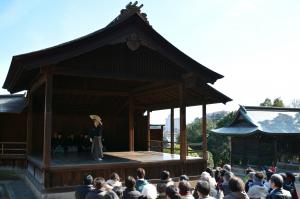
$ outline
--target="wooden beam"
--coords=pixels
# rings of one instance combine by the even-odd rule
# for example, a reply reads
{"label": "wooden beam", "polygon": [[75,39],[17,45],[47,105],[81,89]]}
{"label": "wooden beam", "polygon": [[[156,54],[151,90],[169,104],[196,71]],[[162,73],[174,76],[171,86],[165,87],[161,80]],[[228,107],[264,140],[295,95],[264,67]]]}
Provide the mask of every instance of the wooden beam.
{"label": "wooden beam", "polygon": [[29,154],[31,153],[32,149],[32,120],[33,122],[32,117],[32,96],[29,92],[27,99],[28,99],[28,103],[27,120],[27,131],[26,142],[27,146],[26,153]]}
{"label": "wooden beam", "polygon": [[171,154],[174,154],[174,108],[171,108],[170,121],[171,140]]}
{"label": "wooden beam", "polygon": [[52,123],[52,106],[53,86],[53,75],[49,72],[47,72],[46,75],[45,97],[44,119],[44,136],[43,143],[44,141],[43,148],[43,168],[47,169],[50,167],[51,157],[51,143]]}
{"label": "wooden beam", "polygon": [[45,85],[46,79],[46,74],[40,74],[40,76],[39,76],[35,79],[32,81],[32,85],[30,86],[29,93],[32,93],[42,86],[44,83]]}
{"label": "wooden beam", "polygon": [[174,90],[178,88],[178,85],[176,84],[174,85],[173,85],[161,88],[151,89],[138,92],[134,93],[133,95],[137,97],[139,96],[143,96],[152,95],[158,93],[164,93],[165,91],[174,89]]}
{"label": "wooden beam", "polygon": [[175,83],[173,82],[178,82],[178,78],[175,77],[170,75],[171,76],[164,76],[154,75],[144,76],[141,74],[135,73],[119,72],[121,73],[111,72],[104,72],[100,70],[84,69],[77,69],[73,67],[57,67],[53,69],[54,74],[57,75],[75,76],[82,77],[90,77],[99,78],[112,79],[125,80],[129,80],[145,82],[153,81],[168,82]]}
{"label": "wooden beam", "polygon": [[54,92],[55,94],[59,94],[76,95],[82,95],[99,96],[113,96],[128,97],[129,95],[129,93],[128,92],[118,91],[112,91],[94,90],[90,90],[72,89],[55,89]]}
{"label": "wooden beam", "polygon": [[151,111],[147,110],[147,150],[150,151],[151,149],[151,142],[150,139],[151,141],[150,126],[150,112]]}
{"label": "wooden beam", "polygon": [[202,107],[202,136],[203,158],[206,160],[208,160],[207,147],[207,128],[206,111],[206,104],[203,104]]}
{"label": "wooden beam", "polygon": [[134,151],[134,105],[133,98],[131,95],[129,98],[129,151]]}
{"label": "wooden beam", "polygon": [[179,87],[180,105],[180,160],[186,160],[187,150],[187,143],[186,126],[186,113],[185,98],[185,94],[184,85],[182,84],[181,83]]}

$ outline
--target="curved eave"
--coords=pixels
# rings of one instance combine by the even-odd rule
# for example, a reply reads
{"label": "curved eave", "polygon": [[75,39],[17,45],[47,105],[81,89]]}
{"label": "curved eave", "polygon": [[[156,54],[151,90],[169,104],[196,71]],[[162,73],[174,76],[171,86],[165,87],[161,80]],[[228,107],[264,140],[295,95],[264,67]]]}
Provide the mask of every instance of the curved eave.
{"label": "curved eave", "polygon": [[[63,60],[69,59],[108,44],[110,42],[106,40],[113,33],[117,33],[120,27],[122,27],[133,24],[139,24],[154,37],[156,37],[160,45],[164,47],[166,51],[170,51],[170,53],[174,55],[175,59],[179,59],[181,61],[186,63],[183,67],[191,67],[195,72],[204,77],[207,82],[214,83],[218,79],[222,78],[223,76],[207,68],[194,60],[182,52],[165,39],[158,33],[137,14],[134,14],[125,20],[115,25],[109,26],[79,38],[52,47],[28,53],[19,55],[13,57],[8,74],[4,83],[3,88],[6,89],[12,93],[27,89],[28,85],[15,86],[16,83],[22,74],[22,70],[28,71],[35,67],[40,67],[55,64]],[[172,60],[172,55],[167,58]]]}
{"label": "curved eave", "polygon": [[212,128],[211,132],[216,133],[220,135],[233,136],[245,136],[257,133],[258,132],[258,128],[256,127],[221,127],[223,128],[213,129]]}

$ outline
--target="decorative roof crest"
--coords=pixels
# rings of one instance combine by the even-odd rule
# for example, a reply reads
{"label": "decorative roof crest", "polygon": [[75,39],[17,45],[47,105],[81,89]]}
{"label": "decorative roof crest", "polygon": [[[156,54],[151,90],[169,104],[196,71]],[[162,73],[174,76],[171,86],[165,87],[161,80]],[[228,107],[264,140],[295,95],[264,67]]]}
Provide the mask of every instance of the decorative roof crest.
{"label": "decorative roof crest", "polygon": [[149,24],[149,22],[147,18],[147,14],[141,12],[141,8],[143,7],[143,4],[142,4],[138,6],[138,1],[133,2],[135,3],[129,2],[126,6],[126,8],[121,10],[119,16],[115,18],[112,22],[107,25],[109,26],[114,25],[114,24],[119,22],[136,13],[137,14],[146,22]]}

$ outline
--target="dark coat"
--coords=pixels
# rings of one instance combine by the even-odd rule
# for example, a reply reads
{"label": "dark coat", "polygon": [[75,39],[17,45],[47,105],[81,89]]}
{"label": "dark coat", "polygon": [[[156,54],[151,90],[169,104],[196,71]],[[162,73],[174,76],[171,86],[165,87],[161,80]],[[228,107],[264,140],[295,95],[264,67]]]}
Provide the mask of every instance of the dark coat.
{"label": "dark coat", "polygon": [[247,196],[246,192],[232,192],[230,193],[223,198],[225,199],[249,199],[248,194]]}
{"label": "dark coat", "polygon": [[106,197],[104,197],[106,193],[107,192],[97,189],[91,191],[86,195],[85,199],[103,199]]}
{"label": "dark coat", "polygon": [[84,185],[77,187],[75,191],[75,198],[78,199],[85,199],[86,196],[88,192],[89,192],[93,190],[93,186],[91,185]]}
{"label": "dark coat", "polygon": [[289,191],[283,189],[283,188],[280,188],[272,190],[268,196],[267,195],[267,199],[292,199],[292,197]]}
{"label": "dark coat", "polygon": [[123,193],[123,199],[138,199],[141,195],[141,193],[140,192],[135,190],[134,188],[134,190],[126,188],[124,192]]}

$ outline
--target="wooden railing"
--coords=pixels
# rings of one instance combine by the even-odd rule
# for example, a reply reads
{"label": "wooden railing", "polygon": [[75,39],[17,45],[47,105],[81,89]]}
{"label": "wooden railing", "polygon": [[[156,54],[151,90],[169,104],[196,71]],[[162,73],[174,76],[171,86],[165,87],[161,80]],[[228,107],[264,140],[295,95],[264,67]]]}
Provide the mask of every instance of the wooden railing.
{"label": "wooden railing", "polygon": [[[171,153],[171,146],[169,147],[165,147],[165,144],[171,144],[171,142],[167,141],[154,140],[150,140],[150,148],[153,150],[162,152],[165,151],[169,151],[167,152]],[[190,149],[190,147],[187,151],[189,154],[196,153],[201,156],[202,156],[203,150]],[[189,143],[188,146],[201,146],[201,144],[197,143]],[[176,150],[174,147],[174,151],[175,153],[177,152],[178,154],[180,149],[177,148]],[[174,145],[179,144],[181,144],[177,142],[174,142]]]}
{"label": "wooden railing", "polygon": [[26,155],[26,146],[27,146],[26,142],[0,142],[0,155]]}

